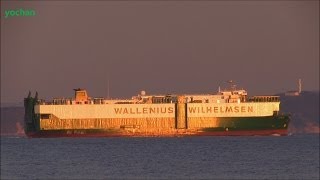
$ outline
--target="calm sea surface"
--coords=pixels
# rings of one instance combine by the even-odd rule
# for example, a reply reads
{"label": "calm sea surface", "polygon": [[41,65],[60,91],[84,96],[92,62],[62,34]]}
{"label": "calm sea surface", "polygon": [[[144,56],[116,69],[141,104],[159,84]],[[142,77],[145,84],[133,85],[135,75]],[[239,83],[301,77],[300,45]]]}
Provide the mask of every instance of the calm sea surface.
{"label": "calm sea surface", "polygon": [[195,137],[173,138],[75,138],[37,139],[6,137],[1,137],[1,179],[319,179],[319,134],[313,135],[294,135],[283,137],[270,136],[266,137]]}

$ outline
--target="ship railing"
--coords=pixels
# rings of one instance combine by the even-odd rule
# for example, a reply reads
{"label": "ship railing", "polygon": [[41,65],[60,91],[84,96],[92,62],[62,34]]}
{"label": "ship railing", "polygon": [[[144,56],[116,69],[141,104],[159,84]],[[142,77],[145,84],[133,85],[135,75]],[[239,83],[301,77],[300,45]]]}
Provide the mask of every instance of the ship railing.
{"label": "ship railing", "polygon": [[52,102],[53,105],[68,105],[72,104],[72,100],[67,98],[54,98]]}
{"label": "ship railing", "polygon": [[114,103],[116,104],[135,104],[133,102],[123,101],[119,101],[119,102]]}
{"label": "ship railing", "polygon": [[248,102],[280,102],[280,100],[279,96],[253,96],[255,97],[248,98]]}
{"label": "ship railing", "polygon": [[89,99],[85,101],[76,101],[75,99],[67,98],[55,98],[51,101],[39,100],[37,102],[38,105],[69,105],[90,104],[108,104],[105,99],[94,100],[90,99]]}
{"label": "ship railing", "polygon": [[93,100],[93,104],[104,104],[104,98],[94,98]]}
{"label": "ship railing", "polygon": [[44,105],[48,103],[44,100],[42,99],[40,99],[35,103],[38,105]]}

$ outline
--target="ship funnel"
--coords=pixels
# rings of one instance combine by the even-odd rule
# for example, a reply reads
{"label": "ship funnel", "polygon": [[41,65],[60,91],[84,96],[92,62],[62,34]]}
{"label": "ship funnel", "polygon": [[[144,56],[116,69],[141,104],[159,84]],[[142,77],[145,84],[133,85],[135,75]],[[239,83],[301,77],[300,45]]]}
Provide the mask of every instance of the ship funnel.
{"label": "ship funnel", "polygon": [[79,89],[74,89],[75,91],[75,100],[79,102],[80,101],[87,101],[88,99],[88,95],[86,90],[78,88]]}

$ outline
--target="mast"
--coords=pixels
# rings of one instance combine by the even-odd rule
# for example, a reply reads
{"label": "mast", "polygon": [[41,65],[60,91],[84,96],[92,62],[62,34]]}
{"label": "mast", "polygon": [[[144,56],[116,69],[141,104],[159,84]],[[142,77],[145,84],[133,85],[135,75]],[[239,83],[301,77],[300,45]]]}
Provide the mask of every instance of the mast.
{"label": "mast", "polygon": [[230,81],[226,81],[230,84],[230,89],[231,91],[235,91],[236,90],[236,86],[233,80],[228,80]]}

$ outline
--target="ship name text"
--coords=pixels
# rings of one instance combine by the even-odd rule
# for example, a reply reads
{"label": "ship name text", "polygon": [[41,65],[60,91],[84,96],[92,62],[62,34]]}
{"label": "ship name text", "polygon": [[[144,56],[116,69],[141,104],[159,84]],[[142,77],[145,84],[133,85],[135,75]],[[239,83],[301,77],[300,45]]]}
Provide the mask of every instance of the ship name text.
{"label": "ship name text", "polygon": [[[210,106],[208,107],[188,107],[188,113],[192,114],[195,113],[244,113],[252,113],[254,108],[252,107],[254,106],[219,106],[221,107],[214,106]],[[115,115],[116,114],[165,114],[170,113],[168,114],[174,113],[174,108],[172,107],[148,107],[140,108],[136,107],[138,108],[114,108]]]}
{"label": "ship name text", "polygon": [[247,113],[253,112],[253,106],[228,106],[222,107],[224,106],[216,107],[212,107],[208,106],[210,107],[189,107],[188,109],[189,113],[244,113],[249,112]]}
{"label": "ship name text", "polygon": [[174,108],[172,107],[153,107],[147,108],[149,107],[145,107],[143,108],[114,108],[114,112],[117,114],[161,114],[170,113],[168,114],[174,113]]}

